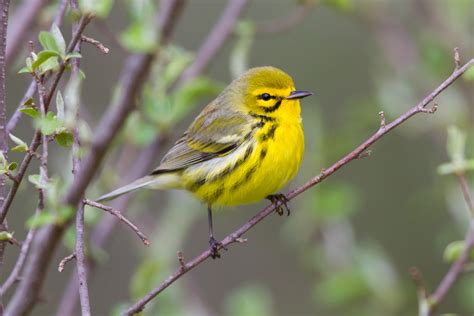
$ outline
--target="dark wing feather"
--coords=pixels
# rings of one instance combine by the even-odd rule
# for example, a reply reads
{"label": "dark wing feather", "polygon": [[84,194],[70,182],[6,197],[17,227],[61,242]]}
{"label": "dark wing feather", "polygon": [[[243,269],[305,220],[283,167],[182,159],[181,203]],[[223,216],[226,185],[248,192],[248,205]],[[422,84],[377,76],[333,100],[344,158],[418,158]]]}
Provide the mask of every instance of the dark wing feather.
{"label": "dark wing feather", "polygon": [[242,113],[226,111],[210,107],[205,109],[194,121],[186,132],[165,155],[160,164],[151,174],[156,174],[168,171],[179,170],[211,159],[220,156],[224,156],[236,148],[249,138],[252,132],[252,118]]}

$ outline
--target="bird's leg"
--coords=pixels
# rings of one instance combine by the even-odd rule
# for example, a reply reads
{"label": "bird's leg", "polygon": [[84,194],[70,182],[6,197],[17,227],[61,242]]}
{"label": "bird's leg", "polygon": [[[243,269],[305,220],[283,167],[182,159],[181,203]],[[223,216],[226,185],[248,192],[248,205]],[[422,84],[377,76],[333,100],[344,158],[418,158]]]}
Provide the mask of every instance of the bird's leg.
{"label": "bird's leg", "polygon": [[213,230],[212,213],[212,209],[210,204],[208,204],[208,216],[209,236],[209,243],[211,252],[211,256],[213,259],[220,258],[219,248],[221,248],[225,250],[228,250],[222,244],[214,238]]}
{"label": "bird's leg", "polygon": [[273,194],[275,195],[270,195],[265,198],[269,199],[275,207],[275,209],[276,213],[281,216],[284,214],[285,209],[288,217],[290,214],[290,210],[287,203],[289,202],[288,198],[283,194]]}

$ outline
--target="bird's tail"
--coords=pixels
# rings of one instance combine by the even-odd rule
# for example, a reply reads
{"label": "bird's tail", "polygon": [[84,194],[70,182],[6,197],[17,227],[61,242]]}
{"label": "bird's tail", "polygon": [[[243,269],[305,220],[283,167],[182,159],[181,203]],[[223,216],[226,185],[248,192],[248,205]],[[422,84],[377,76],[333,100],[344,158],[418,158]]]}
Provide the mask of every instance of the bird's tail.
{"label": "bird's tail", "polygon": [[114,199],[124,194],[134,191],[138,189],[147,187],[153,189],[167,189],[180,188],[180,180],[178,175],[171,173],[166,173],[158,175],[151,175],[140,178],[129,184],[119,188],[111,192],[101,196],[94,201],[100,202]]}

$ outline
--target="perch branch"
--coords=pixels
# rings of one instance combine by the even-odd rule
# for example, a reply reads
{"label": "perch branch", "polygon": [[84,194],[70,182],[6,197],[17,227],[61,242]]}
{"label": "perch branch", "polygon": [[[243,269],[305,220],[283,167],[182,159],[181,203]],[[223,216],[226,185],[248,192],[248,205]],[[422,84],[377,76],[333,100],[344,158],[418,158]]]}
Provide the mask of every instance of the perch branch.
{"label": "perch branch", "polygon": [[[314,177],[302,185],[288,193],[286,196],[289,201],[293,199],[310,188],[318,184],[341,168],[357,158],[370,146],[377,141],[383,136],[416,114],[426,112],[426,106],[437,96],[461,76],[468,68],[474,64],[474,59],[471,59],[463,66],[456,70],[442,83],[419,103],[388,124],[383,128],[379,127],[377,131],[351,152],[328,168],[322,170],[320,174]],[[133,315],[142,311],[149,302],[186,273],[194,268],[209,258],[211,254],[210,250],[208,249],[184,265],[180,267],[164,281],[138,301],[123,313],[123,315]],[[226,237],[221,242],[223,248],[235,242],[245,233],[270,214],[275,211],[275,205],[269,205],[262,210],[238,229]]]}

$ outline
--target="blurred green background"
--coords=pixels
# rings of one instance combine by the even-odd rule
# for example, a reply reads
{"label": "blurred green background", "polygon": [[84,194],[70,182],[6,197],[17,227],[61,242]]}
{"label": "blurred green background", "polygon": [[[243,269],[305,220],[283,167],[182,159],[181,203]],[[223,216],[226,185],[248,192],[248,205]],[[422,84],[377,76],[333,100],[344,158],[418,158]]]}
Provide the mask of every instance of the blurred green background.
{"label": "blurred green background", "polygon": [[[428,289],[434,290],[450,264],[443,260],[443,251],[450,242],[463,239],[468,219],[466,207],[454,176],[440,176],[436,170],[439,165],[450,160],[446,151],[447,126],[455,125],[467,134],[467,157],[474,156],[474,75],[470,72],[445,91],[437,100],[440,108],[435,115],[419,115],[401,126],[374,145],[370,157],[354,161],[316,187],[291,201],[291,217],[270,216],[245,235],[247,244],[232,245],[220,260],[209,260],[186,275],[157,298],[144,312],[148,315],[413,315],[417,313],[417,292],[407,270],[414,265],[423,272]],[[192,119],[243,67],[270,65],[282,68],[293,76],[297,88],[316,92],[301,103],[306,140],[306,154],[299,174],[286,190],[303,183],[353,149],[379,127],[378,112],[383,110],[389,122],[421,100],[449,75],[453,68],[452,49],[459,46],[462,62],[474,56],[474,0],[336,0],[314,1],[299,23],[281,32],[261,33],[262,28],[273,21],[285,20],[302,1],[278,0],[250,1],[237,29],[211,64],[206,74],[187,91],[180,90],[172,96],[163,94],[166,78],[191,59],[226,5],[226,1],[194,0],[187,3],[170,47],[165,50],[135,114],[109,154],[97,185],[89,191],[88,196],[95,197],[116,186],[116,182],[136,161],[122,161],[123,170],[114,166],[126,141],[137,151],[149,145],[158,127],[164,140],[154,162],[159,163],[161,156],[181,134]],[[120,311],[166,278],[179,265],[175,254],[182,249],[186,260],[198,254],[207,246],[207,220],[205,207],[184,192],[145,192],[134,195],[127,212],[150,238],[152,244],[146,249],[127,227],[119,224],[104,248],[90,247],[97,264],[89,285],[93,314],[105,315]],[[111,48],[110,55],[103,55],[91,46],[83,45],[81,66],[86,76],[82,89],[84,118],[93,130],[112,94],[126,53],[103,32],[105,27],[129,49],[147,49],[147,35],[135,29],[145,24],[155,2],[140,1],[116,1],[109,17],[89,28],[85,34],[98,39]],[[474,276],[466,273],[450,292],[437,312],[464,315],[474,313]],[[44,300],[35,311],[35,316],[55,313],[74,265],[70,263],[61,275],[53,265],[43,293]],[[214,217],[216,236],[222,237],[236,229],[267,203],[220,210]],[[33,187],[30,183],[15,202],[10,225],[18,238],[26,231],[24,223],[34,210]],[[9,108],[13,111],[30,79],[25,75],[14,75],[25,59],[20,58],[7,79]],[[69,171],[68,152],[54,147],[50,158],[55,169],[66,178]],[[14,134],[29,140],[32,126],[25,117]],[[97,210],[87,209],[90,232],[104,214]],[[54,262],[69,254],[73,234],[71,230]],[[42,13],[46,29],[48,18],[55,9],[54,4]],[[12,264],[18,250],[10,250],[6,263]],[[468,176],[471,186],[474,180],[471,172]],[[62,32],[70,34],[67,24]]]}

